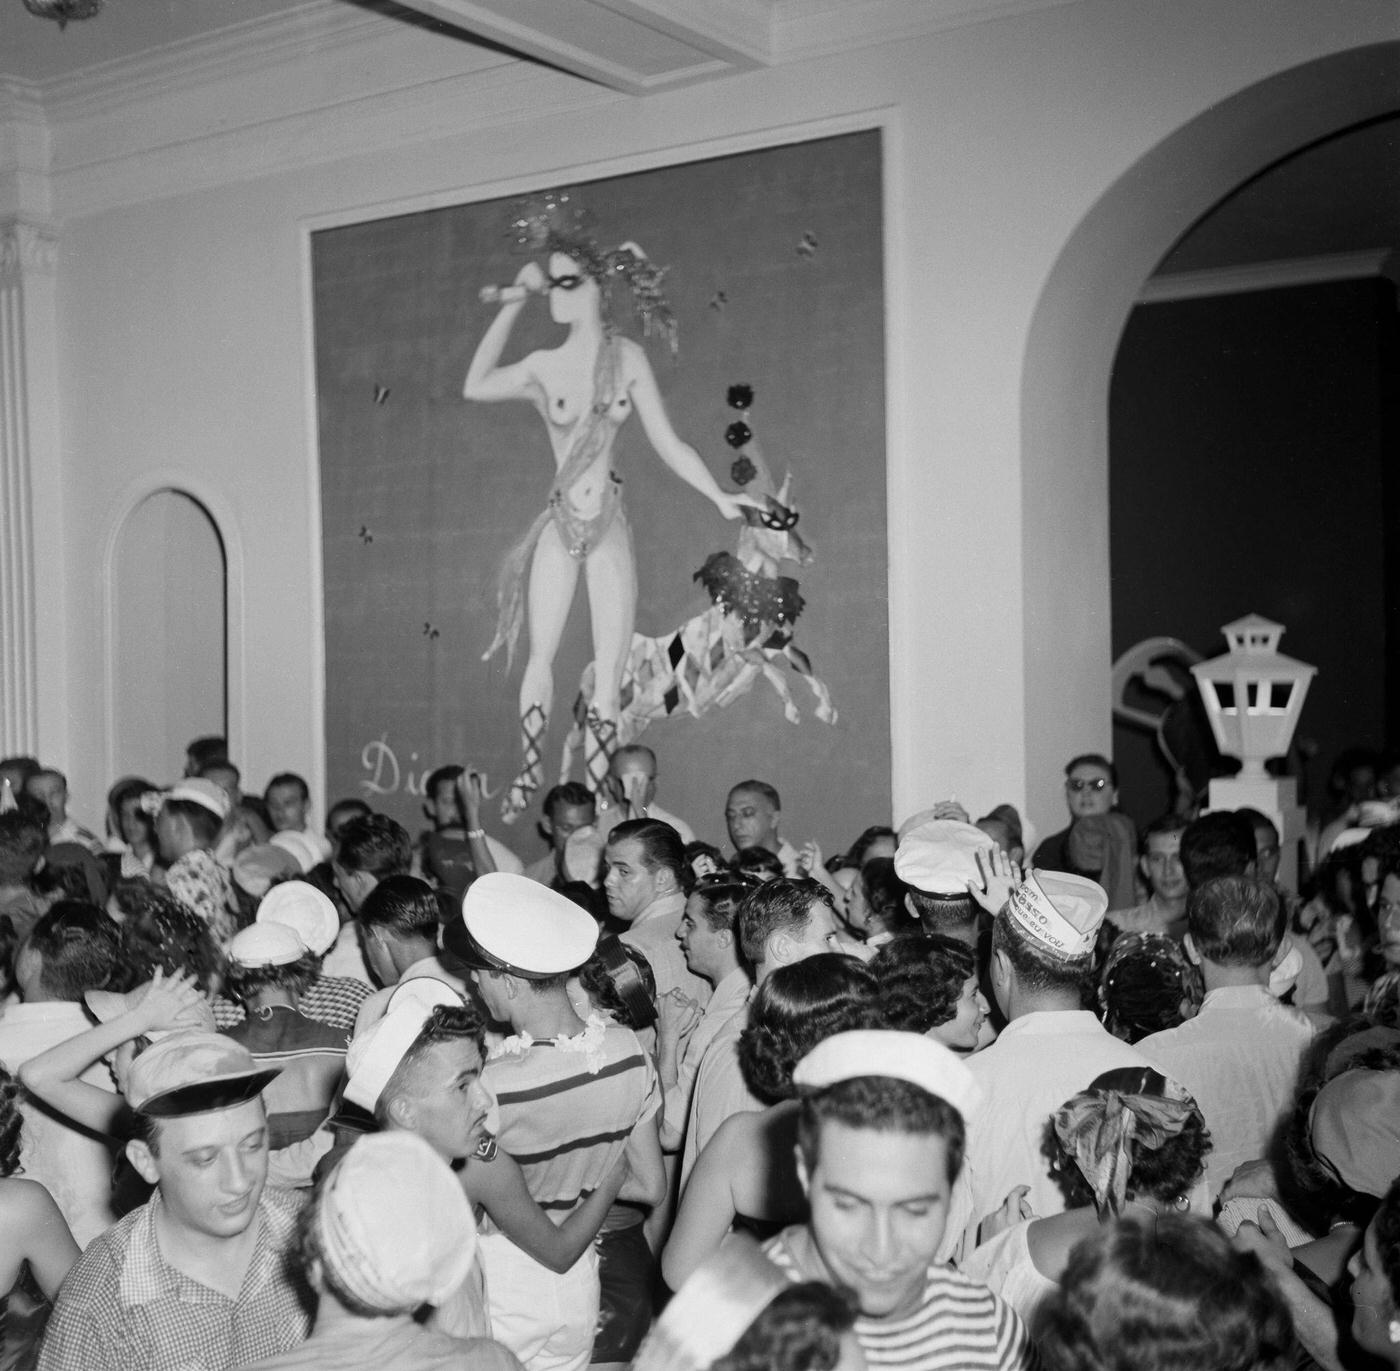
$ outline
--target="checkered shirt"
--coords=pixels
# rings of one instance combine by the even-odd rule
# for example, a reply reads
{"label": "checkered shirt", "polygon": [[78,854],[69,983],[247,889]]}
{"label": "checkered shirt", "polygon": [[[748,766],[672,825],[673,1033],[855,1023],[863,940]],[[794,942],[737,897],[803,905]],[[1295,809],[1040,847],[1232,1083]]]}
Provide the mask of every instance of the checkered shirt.
{"label": "checkered shirt", "polygon": [[170,1266],[160,1254],[155,1227],[160,1192],[89,1244],[61,1286],[40,1352],[38,1371],[225,1371],[296,1346],[306,1338],[310,1324],[306,1293],[288,1271],[301,1195],[267,1186],[258,1207],[260,1226],[253,1255],[237,1300],[214,1291]]}

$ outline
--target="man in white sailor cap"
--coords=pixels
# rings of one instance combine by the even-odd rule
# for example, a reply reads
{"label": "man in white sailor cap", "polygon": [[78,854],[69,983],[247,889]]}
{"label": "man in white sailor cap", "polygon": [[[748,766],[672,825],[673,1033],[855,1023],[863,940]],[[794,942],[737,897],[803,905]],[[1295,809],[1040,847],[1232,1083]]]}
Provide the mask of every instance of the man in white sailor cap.
{"label": "man in white sailor cap", "polygon": [[974,825],[953,819],[932,817],[905,828],[900,837],[895,858],[895,874],[910,888],[906,898],[907,906],[926,931],[957,939],[977,950],[980,905],[971,892],[986,883],[983,863],[988,860],[994,846],[993,840]]}
{"label": "man in white sailor cap", "polygon": [[897,1366],[910,1371],[1018,1371],[1034,1362],[1025,1328],[1015,1312],[987,1289],[936,1262],[947,1219],[950,1194],[962,1166],[966,1120],[975,1115],[981,1094],[965,1064],[945,1046],[915,1033],[865,1029],[837,1034],[823,1041],[799,1063],[792,1076],[800,1098],[797,1170],[810,1204],[809,1223],[788,1228],[767,1244],[764,1251],[793,1281],[823,1280],[852,1291],[859,1309],[855,1330],[868,1367]]}
{"label": "man in white sailor cap", "polygon": [[969,1058],[968,1067],[986,1095],[986,1104],[968,1135],[966,1171],[954,1204],[954,1226],[965,1228],[974,1242],[978,1224],[1023,1187],[1025,1202],[1038,1217],[1063,1212],[1066,1203],[1041,1150],[1046,1120],[1061,1104],[1109,1069],[1149,1065],[1138,1050],[1108,1033],[1092,1013],[1082,1008],[1081,987],[1091,969],[1096,938],[1107,908],[1107,893],[1092,880],[1068,873],[1034,870],[1015,888],[994,921],[990,973],[991,987],[1008,1024],[994,1044]]}
{"label": "man in white sailor cap", "polygon": [[[567,977],[591,956],[599,933],[591,916],[559,894],[521,875],[493,873],[478,877],[464,895],[462,920],[444,928],[444,948],[471,969],[474,991],[487,1013],[510,1033],[488,1062],[482,1077],[500,1104],[499,1145],[520,1162],[531,1195],[557,1222],[568,1216],[606,1179],[640,1121],[654,1129],[661,1096],[653,1065],[632,1031],[596,1016],[580,1020],[567,994]],[[580,1370],[589,1363],[598,1311],[597,1255],[592,1248],[564,1275],[556,1275],[499,1234],[482,1239],[493,1333],[533,1371]]]}

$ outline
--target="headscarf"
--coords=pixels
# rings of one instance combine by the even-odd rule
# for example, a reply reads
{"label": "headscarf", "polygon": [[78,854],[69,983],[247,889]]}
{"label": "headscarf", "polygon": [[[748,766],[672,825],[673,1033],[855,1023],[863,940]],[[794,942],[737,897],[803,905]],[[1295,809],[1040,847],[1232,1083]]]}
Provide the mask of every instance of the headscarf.
{"label": "headscarf", "polygon": [[1134,871],[1136,860],[1136,833],[1131,818],[1115,811],[1107,814],[1076,818],[1070,828],[1067,843],[1069,859],[1076,871],[1099,872],[1097,879],[1108,895],[1110,909],[1127,908],[1136,902]]}
{"label": "headscarf", "polygon": [[1182,1132],[1192,1117],[1200,1117],[1196,1103],[1182,1088],[1150,1068],[1123,1068],[1103,1074],[1087,1090],[1072,1097],[1053,1115],[1053,1125],[1059,1141],[1091,1187],[1098,1212],[1118,1215],[1125,1201],[1137,1148],[1155,1150]]}

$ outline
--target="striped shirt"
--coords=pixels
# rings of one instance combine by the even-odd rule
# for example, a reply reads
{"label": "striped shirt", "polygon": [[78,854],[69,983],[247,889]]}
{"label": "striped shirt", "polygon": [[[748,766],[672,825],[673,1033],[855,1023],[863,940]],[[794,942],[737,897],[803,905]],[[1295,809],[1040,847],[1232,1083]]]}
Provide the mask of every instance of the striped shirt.
{"label": "striped shirt", "polygon": [[635,1124],[656,1114],[661,1099],[654,1067],[631,1030],[593,1016],[584,1032],[570,1038],[533,1040],[524,1034],[510,1037],[493,1051],[482,1078],[498,1099],[501,1123],[497,1136],[501,1147],[521,1165],[530,1195],[558,1223],[604,1180],[620,1155]]}
{"label": "striped shirt", "polygon": [[[890,1367],[910,1371],[1030,1371],[1039,1364],[1020,1317],[992,1292],[947,1267],[935,1266],[929,1268],[923,1301],[914,1313],[901,1318],[856,1317],[854,1328],[868,1367]],[[806,1224],[788,1228],[765,1245],[764,1253],[794,1282],[830,1279]]]}

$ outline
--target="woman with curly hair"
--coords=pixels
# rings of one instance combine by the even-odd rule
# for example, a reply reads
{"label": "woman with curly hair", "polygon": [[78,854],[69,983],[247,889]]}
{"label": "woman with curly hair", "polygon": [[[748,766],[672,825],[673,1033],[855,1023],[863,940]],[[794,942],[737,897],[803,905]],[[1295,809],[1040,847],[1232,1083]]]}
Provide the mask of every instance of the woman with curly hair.
{"label": "woman with curly hair", "polygon": [[800,1221],[807,1212],[795,1165],[798,1109],[791,1075],[798,1061],[820,1042],[840,1031],[888,1026],[879,1005],[877,979],[865,965],[840,953],[823,953],[775,970],[756,991],[739,1045],[740,1065],[752,1093],[772,1106],[760,1113],[738,1113],[725,1121],[702,1150],[687,1183],[673,1231],[663,1255],[662,1271],[668,1285],[675,1290],[719,1245],[732,1223],[740,1218],[766,1227]]}
{"label": "woman with curly hair", "polygon": [[22,1121],[19,1103],[22,1088],[9,1071],[0,1065],[0,1289],[8,1293],[0,1304],[0,1367],[32,1366],[48,1311],[47,1303],[36,1306],[32,1297],[9,1304],[17,1286],[27,1293],[35,1286],[46,1301],[51,1301],[80,1251],[63,1216],[46,1187],[19,1175]]}
{"label": "woman with curly hair", "polygon": [[1069,1257],[1058,1292],[1047,1302],[1038,1341],[1046,1371],[1202,1371],[1284,1371],[1292,1362],[1293,1334],[1291,1319],[1262,1263],[1252,1254],[1236,1251],[1221,1231],[1204,1219],[1170,1214],[1129,1214],[1086,1237]]}
{"label": "woman with curly hair", "polygon": [[984,1241],[963,1264],[964,1273],[988,1286],[1016,1309],[1036,1338],[1041,1309],[1059,1284],[1072,1250],[1101,1225],[1129,1212],[1155,1217],[1188,1208],[1190,1192],[1202,1174],[1210,1142],[1199,1107],[1184,1090],[1151,1068],[1127,1067],[1106,1072],[1064,1104],[1047,1122],[1043,1149],[1067,1202],[1067,1212],[1042,1219],[1028,1215],[1018,1191],[1008,1197],[1007,1216],[1023,1218]]}
{"label": "woman with curly hair", "polygon": [[966,944],[944,936],[919,934],[895,938],[881,947],[869,965],[878,982],[881,1007],[891,1027],[926,1035],[963,1054],[975,1051],[990,1006],[980,988],[974,951]]}

